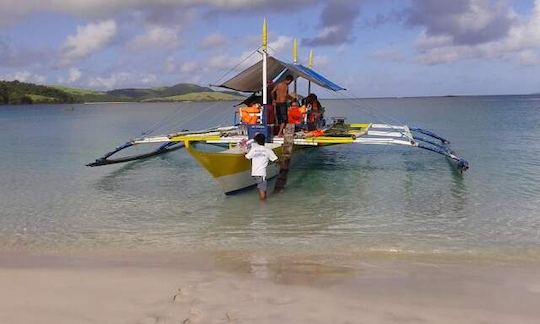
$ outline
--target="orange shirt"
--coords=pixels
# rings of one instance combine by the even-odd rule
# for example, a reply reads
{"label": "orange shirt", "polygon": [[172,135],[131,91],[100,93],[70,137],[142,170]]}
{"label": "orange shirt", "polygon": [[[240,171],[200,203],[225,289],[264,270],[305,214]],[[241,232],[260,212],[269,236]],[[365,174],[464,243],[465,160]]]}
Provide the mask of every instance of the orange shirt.
{"label": "orange shirt", "polygon": [[299,124],[303,123],[306,111],[306,109],[304,106],[300,107],[296,106],[293,106],[289,108],[288,113],[288,122],[294,124]]}

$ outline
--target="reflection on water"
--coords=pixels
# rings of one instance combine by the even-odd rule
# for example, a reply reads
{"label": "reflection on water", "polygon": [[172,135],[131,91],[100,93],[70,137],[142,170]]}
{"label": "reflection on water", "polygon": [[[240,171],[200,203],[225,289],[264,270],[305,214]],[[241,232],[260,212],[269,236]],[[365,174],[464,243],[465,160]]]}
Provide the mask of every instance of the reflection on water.
{"label": "reflection on water", "polygon": [[113,192],[120,188],[120,183],[122,179],[129,178],[129,174],[135,170],[148,165],[147,160],[138,160],[130,162],[123,164],[119,164],[119,167],[111,172],[96,180],[95,185],[96,190],[100,191]]}
{"label": "reflection on water", "polygon": [[[224,196],[209,175],[183,149],[151,159],[97,168],[85,168],[85,164],[117,145],[139,134],[149,123],[177,111],[178,128],[208,128],[218,120],[228,120],[234,110],[230,103],[169,105],[155,104],[77,106],[67,113],[62,106],[0,108],[0,136],[8,140],[0,142],[0,240],[7,249],[129,249],[170,250],[200,249],[227,251],[275,251],[281,253],[299,253],[378,252],[404,254],[409,253],[460,253],[468,255],[496,250],[529,251],[540,245],[540,184],[539,135],[540,115],[533,101],[520,97],[499,97],[494,98],[455,98],[365,100],[373,111],[418,126],[435,130],[453,141],[455,149],[471,162],[472,170],[463,176],[453,170],[445,159],[426,151],[395,147],[341,145],[312,150],[303,156],[290,173],[287,190],[283,194],[271,195],[266,203],[259,202],[254,191],[249,191],[230,197]],[[327,101],[328,114],[348,116],[350,121],[366,121],[364,112],[343,101]]]}

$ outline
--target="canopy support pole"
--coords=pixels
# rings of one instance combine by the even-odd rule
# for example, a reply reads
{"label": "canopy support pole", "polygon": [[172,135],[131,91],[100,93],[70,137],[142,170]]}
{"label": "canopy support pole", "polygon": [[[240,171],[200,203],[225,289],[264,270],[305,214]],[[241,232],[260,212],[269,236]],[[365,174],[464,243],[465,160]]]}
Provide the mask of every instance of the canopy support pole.
{"label": "canopy support pole", "polygon": [[[295,65],[298,64],[298,45],[296,37],[293,42],[293,62]],[[294,93],[296,97],[297,95],[297,78],[294,78]]]}
{"label": "canopy support pole", "polygon": [[266,50],[263,50],[263,71],[262,75],[263,87],[262,92],[263,90],[263,106],[267,105],[268,101],[268,97],[267,74],[267,55]]}
{"label": "canopy support pole", "polygon": [[[308,66],[311,70],[313,67],[313,50],[310,50],[309,55],[308,62]],[[308,90],[307,95],[311,94],[311,82],[312,81],[308,80]]]}
{"label": "canopy support pole", "polygon": [[262,37],[262,65],[263,63],[262,70],[262,94],[263,98],[262,99],[263,107],[267,105],[268,103],[268,94],[267,67],[267,22],[265,17],[263,24]]}

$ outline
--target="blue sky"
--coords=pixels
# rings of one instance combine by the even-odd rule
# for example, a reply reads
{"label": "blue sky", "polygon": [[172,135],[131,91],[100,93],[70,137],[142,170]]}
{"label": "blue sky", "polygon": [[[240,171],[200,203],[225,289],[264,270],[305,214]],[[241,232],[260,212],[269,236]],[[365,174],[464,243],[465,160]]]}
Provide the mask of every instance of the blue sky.
{"label": "blue sky", "polygon": [[[291,60],[292,40],[297,37],[300,47],[300,61],[307,61],[309,49],[314,51],[316,69],[350,90],[351,94],[362,97],[479,94],[540,93],[540,0],[337,0],[331,1],[309,0],[164,0],[28,0],[22,1],[0,0],[0,79],[64,85],[104,90],[128,87],[150,87],[190,82],[206,85],[217,81],[259,46],[262,17],[268,18],[272,53],[280,59]],[[256,61],[258,55],[252,55],[240,67]]]}

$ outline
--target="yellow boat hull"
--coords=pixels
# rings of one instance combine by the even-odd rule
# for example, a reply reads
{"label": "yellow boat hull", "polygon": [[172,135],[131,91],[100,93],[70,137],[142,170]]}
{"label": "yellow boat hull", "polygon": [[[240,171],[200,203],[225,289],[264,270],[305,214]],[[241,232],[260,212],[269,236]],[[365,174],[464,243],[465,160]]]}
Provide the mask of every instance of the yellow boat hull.
{"label": "yellow boat hull", "polygon": [[[197,149],[191,144],[186,146],[187,151],[191,154],[200,165],[205,168],[221,187],[225,194],[231,194],[255,186],[256,182],[251,175],[251,161],[245,158],[245,153],[238,150],[226,150],[219,152],[210,152]],[[270,163],[267,169],[267,178],[270,179],[276,176],[279,172],[279,164],[275,163]],[[280,145],[272,149],[279,158],[283,152]]]}

